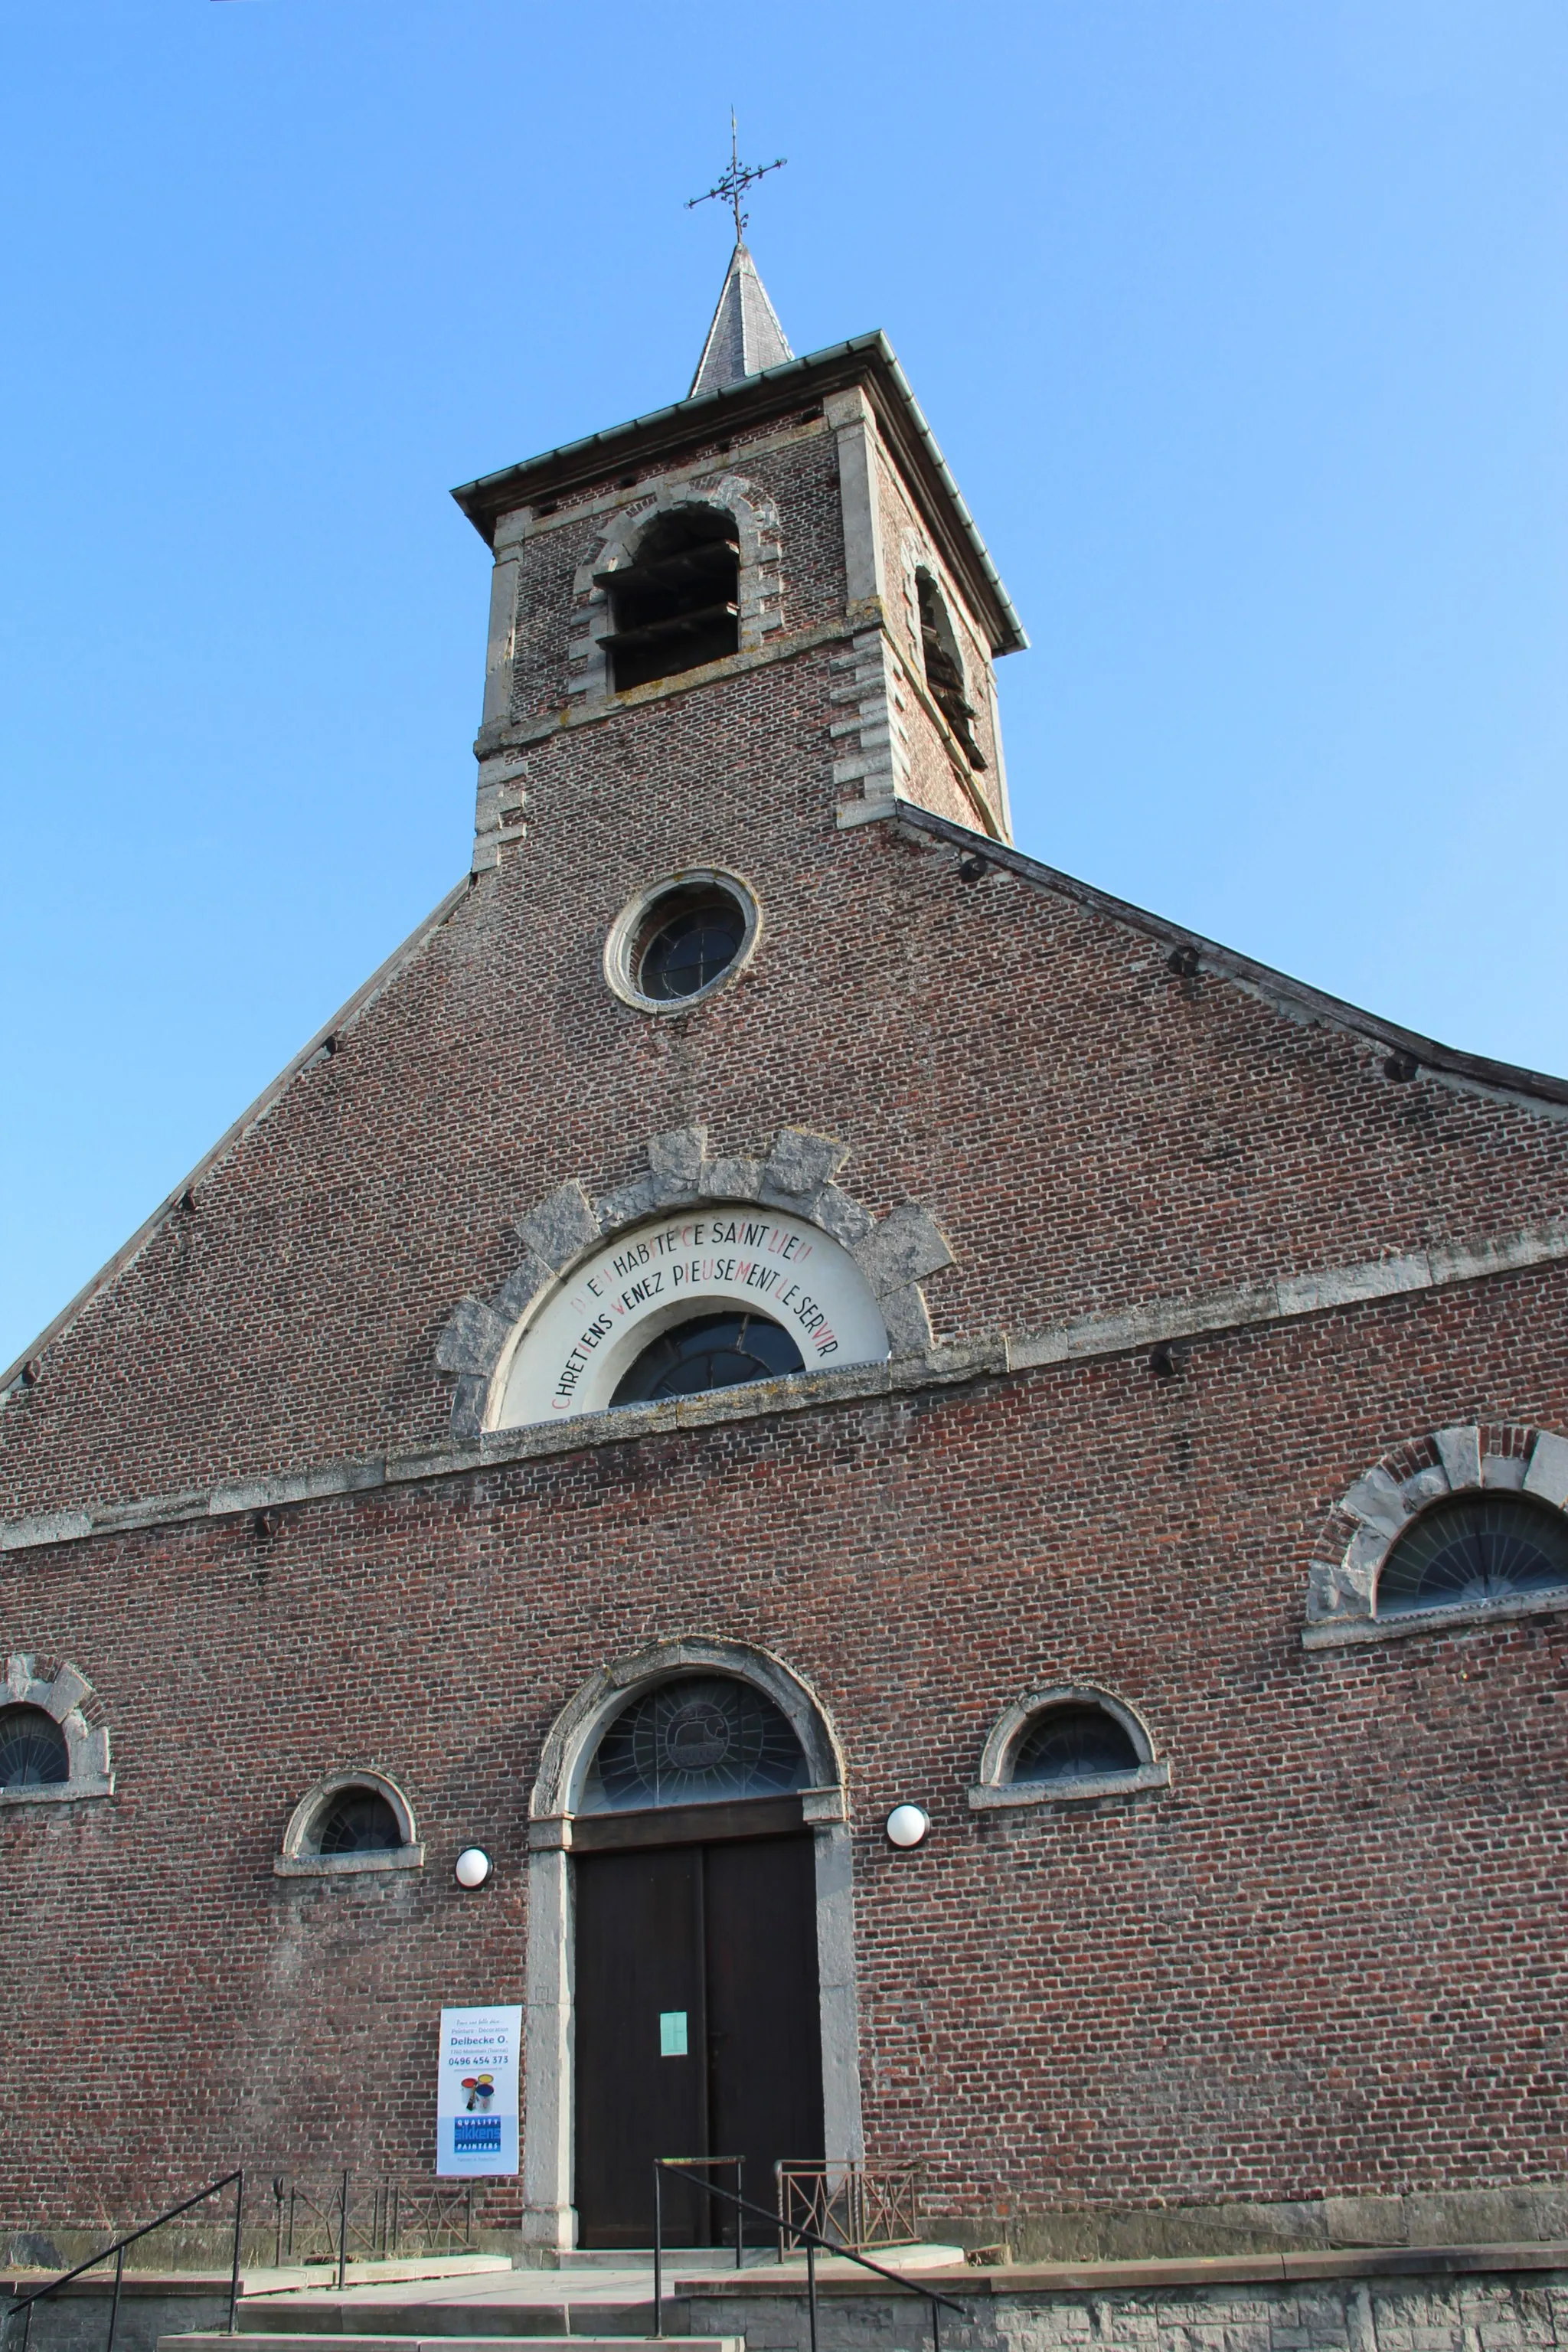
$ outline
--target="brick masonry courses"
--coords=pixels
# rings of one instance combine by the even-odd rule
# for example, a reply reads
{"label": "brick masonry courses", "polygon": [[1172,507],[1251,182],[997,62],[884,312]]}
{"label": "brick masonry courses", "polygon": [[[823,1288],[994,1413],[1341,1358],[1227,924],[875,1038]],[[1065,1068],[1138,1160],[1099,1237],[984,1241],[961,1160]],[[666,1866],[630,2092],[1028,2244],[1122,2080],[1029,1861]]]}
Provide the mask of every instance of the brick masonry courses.
{"label": "brick masonry courses", "polygon": [[[865,2112],[872,2152],[924,2158],[937,2213],[987,2217],[1043,2205],[1286,2200],[1548,2182],[1568,2175],[1563,2114],[1563,1618],[1534,1619],[1320,1656],[1302,1653],[1302,1563],[1318,1500],[1394,1426],[1488,1416],[1498,1383],[1536,1421],[1568,1421],[1559,1340],[1565,1276],[1552,1271],[1206,1345],[1176,1383],[1155,1382],[1141,1357],[976,1384],[968,1391],[611,1446],[377,1496],[299,1507],[269,1539],[244,1517],[11,1557],[3,1591],[41,1652],[89,1660],[120,1776],[113,1803],[38,1810],[4,1823],[10,1929],[53,1959],[28,1978],[28,2045],[69,2049],[79,2094],[62,2110],[53,2074],[12,2074],[0,2211],[34,2198],[53,2212],[86,2170],[112,2202],[230,2160],[418,2168],[427,2140],[428,2042],[440,2000],[503,1997],[521,1987],[524,1813],[546,1727],[593,1668],[661,1634],[715,1628],[782,1653],[814,1686],[847,1748],[854,1818]],[[990,1720],[1019,1691],[1056,1681],[1095,1682],[1137,1704],[1173,1771],[1169,1792],[981,1821],[964,1802]],[[279,1882],[271,1861],[299,1792],[338,1764],[384,1769],[410,1794],[430,1867],[372,1884]],[[929,1846],[897,1856],[879,1834],[887,1805],[912,1794],[933,1813]],[[495,1888],[471,1903],[449,1885],[451,1855],[477,1839],[500,1860]]]}
{"label": "brick masonry courses", "polygon": [[[595,1670],[661,1637],[715,1635],[772,1649],[815,1688],[849,1759],[864,2118],[871,2153],[925,2162],[931,2210],[973,2235],[1033,2214],[1499,2191],[1564,2181],[1564,1616],[1542,1615],[1318,1654],[1302,1650],[1307,1571],[1324,1521],[1370,1464],[1452,1423],[1568,1430],[1562,1262],[1199,1339],[1169,1381],[1136,1349],[986,1378],[642,1436],[289,1507],[269,1533],[245,1512],[0,1554],[2,1647],[80,1666],[112,1738],[113,1798],[5,1811],[0,1832],[13,2050],[0,2153],[0,2217],[34,2223],[96,2200],[122,2212],[231,2162],[425,2169],[435,2011],[444,2002],[521,1997],[528,1796],[550,1723]],[[511,1221],[574,1178],[596,1196],[641,1173],[648,1136],[703,1124],[713,1152],[763,1157],[782,1127],[843,1139],[842,1185],[874,1215],[916,1201],[937,1219],[955,1262],[924,1284],[938,1341],[953,1346],[1544,1225],[1568,1211],[1568,1127],[1552,1090],[1442,1065],[1391,1080],[1386,1035],[1223,958],[1173,973],[1165,932],[1016,858],[963,879],[973,834],[842,819],[846,656],[881,630],[833,540],[832,434],[809,422],[778,452],[734,439],[721,464],[765,480],[780,509],[784,639],[676,692],[640,694],[504,748],[518,816],[470,887],[50,1342],[0,1409],[0,1517],[86,1508],[447,1444],[453,1392],[435,1349],[459,1298],[491,1294],[520,1256]],[[975,1814],[965,1801],[990,1724],[1026,1690],[1096,1683],[1139,1708],[1171,1785],[1091,1805]],[[764,929],[743,976],[688,1013],[650,1020],[605,986],[604,936],[635,892],[689,864],[733,868],[755,889]],[[355,1764],[388,1773],[411,1798],[427,1867],[355,1879],[279,1880],[271,1866],[292,1807],[325,1772]],[[593,533],[565,522],[523,542],[569,582]],[[903,1797],[931,1810],[930,1843],[895,1855],[879,1823]],[[479,1841],[500,1866],[478,1898],[450,1885],[455,1852]],[[948,755],[916,698],[910,791]],[[889,549],[882,584],[897,626],[902,558]],[[529,613],[568,626],[558,580]]]}

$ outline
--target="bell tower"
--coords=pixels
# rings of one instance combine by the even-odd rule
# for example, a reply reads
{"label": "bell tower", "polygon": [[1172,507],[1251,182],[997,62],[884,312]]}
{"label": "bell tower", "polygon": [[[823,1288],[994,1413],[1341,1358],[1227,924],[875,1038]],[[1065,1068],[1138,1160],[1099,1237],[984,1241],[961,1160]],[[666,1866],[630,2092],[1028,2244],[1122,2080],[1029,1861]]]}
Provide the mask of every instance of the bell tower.
{"label": "bell tower", "polygon": [[470,483],[453,494],[495,555],[487,676],[480,734],[474,870],[495,868],[527,839],[530,858],[549,861],[576,792],[593,798],[613,773],[621,824],[636,828],[644,793],[666,814],[687,794],[712,808],[717,769],[763,761],[802,820],[856,827],[913,802],[988,838],[1011,838],[993,664],[1027,639],[889,341],[877,331],[796,358],[740,234],[687,397]]}

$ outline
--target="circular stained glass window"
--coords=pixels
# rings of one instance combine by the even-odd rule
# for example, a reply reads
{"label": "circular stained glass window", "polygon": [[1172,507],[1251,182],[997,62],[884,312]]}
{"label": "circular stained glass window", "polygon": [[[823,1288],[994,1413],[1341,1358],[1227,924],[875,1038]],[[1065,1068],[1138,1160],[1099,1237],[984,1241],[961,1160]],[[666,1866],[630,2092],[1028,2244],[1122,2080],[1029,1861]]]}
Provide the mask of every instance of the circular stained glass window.
{"label": "circular stained glass window", "polygon": [[20,1705],[0,1711],[0,1787],[12,1788],[65,1784],[69,1779],[68,1749],[64,1734],[52,1717],[42,1709]]}
{"label": "circular stained glass window", "polygon": [[1500,1493],[1461,1496],[1440,1503],[1423,1514],[1390,1550],[1377,1584],[1376,1611],[1382,1615],[1501,1600],[1568,1586],[1568,1519],[1553,1509],[1521,1496]]}
{"label": "circular stained glass window", "polygon": [[642,892],[623,911],[611,930],[605,948],[605,976],[621,997],[644,1011],[678,1012],[709,994],[744,965],[756,943],[761,918],[752,891],[739,877],[714,868],[689,869]]}
{"label": "circular stained glass window", "polygon": [[805,1368],[800,1351],[787,1332],[768,1318],[736,1310],[700,1317],[663,1332],[641,1352],[619,1383],[611,1401],[614,1406],[652,1402],[796,1373]]}
{"label": "circular stained glass window", "polygon": [[373,1789],[355,1788],[342,1790],[330,1800],[316,1826],[312,1841],[315,1851],[323,1855],[347,1854],[399,1849],[404,1842],[396,1813],[385,1797]]}
{"label": "circular stained glass window", "polygon": [[635,953],[633,978],[639,993],[658,1003],[692,997],[711,985],[734,961],[742,943],[746,925],[742,908],[726,891],[710,890],[691,894],[675,893],[656,906]]}
{"label": "circular stained glass window", "polygon": [[1015,1750],[1010,1777],[1015,1783],[1034,1783],[1091,1778],[1136,1770],[1141,1761],[1131,1738],[1123,1727],[1105,1710],[1091,1705],[1066,1704],[1047,1708],[1027,1725]]}
{"label": "circular stained glass window", "polygon": [[715,1675],[685,1677],[660,1684],[634,1699],[604,1732],[590,1768],[581,1806],[587,1812],[721,1801],[788,1793],[805,1785],[805,1759],[795,1734],[776,1704],[749,1684]]}

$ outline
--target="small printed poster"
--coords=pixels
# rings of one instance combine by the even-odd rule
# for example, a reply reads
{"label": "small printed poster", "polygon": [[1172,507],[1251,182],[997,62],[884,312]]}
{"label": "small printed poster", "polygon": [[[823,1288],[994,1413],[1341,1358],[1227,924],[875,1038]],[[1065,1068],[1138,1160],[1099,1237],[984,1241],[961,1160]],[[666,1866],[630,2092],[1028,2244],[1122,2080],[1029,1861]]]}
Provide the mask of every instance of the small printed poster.
{"label": "small printed poster", "polygon": [[441,2011],[437,2110],[437,2177],[448,2178],[516,2176],[519,2171],[521,2006],[446,2008]]}

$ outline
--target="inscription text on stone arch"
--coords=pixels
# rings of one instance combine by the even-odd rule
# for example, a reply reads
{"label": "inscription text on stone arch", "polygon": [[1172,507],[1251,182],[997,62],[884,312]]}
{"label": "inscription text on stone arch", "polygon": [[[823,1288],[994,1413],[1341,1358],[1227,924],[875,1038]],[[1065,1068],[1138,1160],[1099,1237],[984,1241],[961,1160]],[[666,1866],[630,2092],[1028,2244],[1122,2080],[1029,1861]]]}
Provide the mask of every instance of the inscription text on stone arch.
{"label": "inscription text on stone arch", "polygon": [[542,1301],[521,1330],[498,1379],[500,1399],[492,1426],[516,1426],[603,1409],[640,1350],[670,1325],[728,1307],[748,1307],[779,1324],[795,1339],[807,1370],[880,1361],[889,1354],[888,1334],[867,1281],[847,1252],[819,1230],[775,1210],[719,1204],[710,1210],[650,1223],[608,1241]]}

